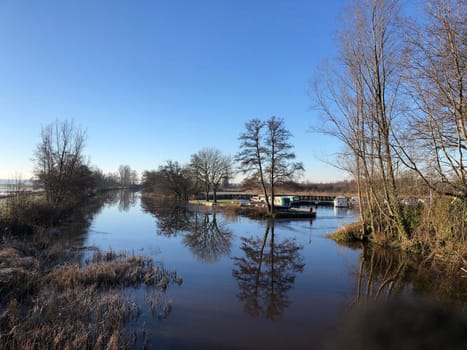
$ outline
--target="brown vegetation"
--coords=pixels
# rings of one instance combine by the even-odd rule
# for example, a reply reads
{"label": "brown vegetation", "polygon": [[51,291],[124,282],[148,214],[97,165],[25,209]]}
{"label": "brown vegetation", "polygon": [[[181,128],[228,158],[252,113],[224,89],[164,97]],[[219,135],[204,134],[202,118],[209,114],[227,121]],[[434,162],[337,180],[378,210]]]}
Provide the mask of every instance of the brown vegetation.
{"label": "brown vegetation", "polygon": [[[174,281],[181,283],[181,278],[175,274],[154,266],[151,259],[113,252],[103,253],[96,250],[85,265],[68,262],[48,268],[42,264],[40,252],[29,245],[15,241],[3,242],[0,252],[0,295],[2,302],[0,306],[0,348],[9,349],[35,349],[39,348],[82,349],[117,349],[133,347],[139,332],[131,327],[139,315],[139,307],[129,297],[125,297],[123,287],[131,286],[136,287],[144,284],[152,287],[151,297],[147,299],[152,310],[160,309],[159,314],[170,312],[171,300],[160,297],[170,283]],[[162,300],[166,305],[159,305]]]}
{"label": "brown vegetation", "polygon": [[0,218],[1,239],[0,244],[0,349],[36,349],[40,348],[71,349],[117,349],[134,347],[135,341],[144,342],[144,329],[135,327],[140,310],[139,306],[129,297],[127,287],[148,286],[147,302],[153,313],[160,317],[165,317],[171,311],[172,300],[164,295],[171,282],[182,283],[181,277],[158,267],[148,258],[113,252],[102,252],[92,247],[82,247],[76,239],[88,228],[93,216],[113,196],[109,194],[95,197],[74,208],[68,205],[55,206],[38,198],[9,197]]}

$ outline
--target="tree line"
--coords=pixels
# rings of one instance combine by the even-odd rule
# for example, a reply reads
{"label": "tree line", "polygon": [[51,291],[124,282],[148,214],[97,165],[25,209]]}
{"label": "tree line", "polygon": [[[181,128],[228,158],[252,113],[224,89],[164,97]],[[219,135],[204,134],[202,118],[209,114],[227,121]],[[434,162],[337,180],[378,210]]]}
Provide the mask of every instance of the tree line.
{"label": "tree line", "polygon": [[[191,196],[204,194],[206,201],[212,192],[214,202],[217,202],[217,192],[228,184],[236,171],[247,175],[246,182],[260,187],[265,195],[268,209],[271,214],[274,209],[273,205],[276,187],[299,176],[303,170],[302,163],[294,162],[295,155],[292,151],[293,146],[289,141],[292,135],[285,127],[284,120],[273,116],[267,120],[252,119],[245,124],[245,131],[239,137],[239,152],[233,157],[224,154],[216,148],[204,148],[192,155],[188,164],[182,165],[177,161],[169,160],[156,170],[145,171],[142,175],[141,184],[145,192],[169,197],[179,201],[187,201]],[[139,186],[138,173],[128,165],[120,165],[117,172],[105,174],[102,170],[92,165],[85,155],[86,131],[69,121],[58,121],[42,127],[40,140],[34,152],[34,185],[44,191],[44,204],[53,209],[71,208],[79,202],[101,190],[125,187]],[[20,179],[18,185],[17,198],[13,198],[10,202],[25,205],[20,187]]]}
{"label": "tree line", "polygon": [[186,200],[193,194],[203,193],[207,201],[211,192],[216,203],[218,189],[227,183],[234,173],[236,164],[237,172],[246,176],[245,181],[260,189],[264,195],[269,214],[274,212],[274,200],[276,187],[299,177],[304,170],[303,164],[295,161],[295,156],[290,139],[292,135],[286,127],[283,119],[273,116],[266,120],[254,118],[245,123],[245,130],[239,136],[239,151],[233,158],[214,148],[204,148],[192,155],[189,164],[182,165],[176,161],[168,161],[157,170],[144,172],[142,177],[143,189],[148,192],[171,195],[178,200]]}

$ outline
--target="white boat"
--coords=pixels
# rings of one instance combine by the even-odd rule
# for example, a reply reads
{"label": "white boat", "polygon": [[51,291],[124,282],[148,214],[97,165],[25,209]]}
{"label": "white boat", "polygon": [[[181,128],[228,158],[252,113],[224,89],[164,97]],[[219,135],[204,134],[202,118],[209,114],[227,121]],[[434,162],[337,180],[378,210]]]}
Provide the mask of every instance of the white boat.
{"label": "white boat", "polygon": [[351,197],[349,201],[349,206],[352,207],[358,207],[359,203],[359,197]]}
{"label": "white boat", "polygon": [[339,208],[347,208],[348,206],[348,201],[346,197],[344,196],[337,196],[334,200],[334,207]]}

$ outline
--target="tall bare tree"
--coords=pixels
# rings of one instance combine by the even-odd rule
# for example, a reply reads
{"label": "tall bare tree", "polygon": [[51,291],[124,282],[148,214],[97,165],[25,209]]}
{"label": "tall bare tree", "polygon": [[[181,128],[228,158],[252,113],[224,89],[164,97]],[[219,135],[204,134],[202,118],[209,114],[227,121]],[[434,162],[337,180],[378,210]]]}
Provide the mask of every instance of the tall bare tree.
{"label": "tall bare tree", "polygon": [[35,163],[35,174],[41,186],[44,188],[48,202],[55,206],[64,201],[83,194],[87,194],[90,186],[91,172],[85,161],[83,153],[85,143],[86,135],[85,131],[77,127],[71,122],[67,121],[63,122],[56,121],[55,123],[42,128],[41,137],[41,141],[36,148],[34,161]]}
{"label": "tall bare tree", "polygon": [[303,172],[304,168],[302,162],[294,162],[295,154],[292,150],[294,146],[288,141],[293,135],[286,129],[283,119],[274,116],[264,122],[258,119],[252,119],[245,124],[245,132],[240,135],[240,149],[235,158],[239,163],[241,172],[256,180],[262,188],[266,201],[269,213],[274,213],[274,204],[275,190],[276,186],[286,180],[290,180],[299,175]]}
{"label": "tall bare tree", "polygon": [[466,165],[467,150],[466,103],[467,20],[467,2],[463,0],[428,0],[425,5],[425,18],[406,21],[405,36],[409,61],[407,67],[404,85],[413,107],[408,114],[408,126],[405,138],[398,149],[405,164],[419,175],[426,185],[439,194],[452,196],[467,201],[467,173]]}
{"label": "tall bare tree", "polygon": [[206,196],[206,200],[208,200],[209,192],[211,189],[213,193],[213,201],[217,203],[217,193],[220,186],[223,182],[231,176],[232,170],[232,160],[230,156],[223,155],[220,150],[212,148],[205,148],[193,155],[192,154],[190,165],[197,180],[204,188]]}
{"label": "tall bare tree", "polygon": [[131,167],[128,165],[120,165],[118,169],[118,171],[120,179],[120,185],[124,187],[126,187],[130,186],[131,182],[131,178],[132,172]]}
{"label": "tall bare tree", "polygon": [[366,0],[358,2],[354,2],[345,15],[338,43],[340,50],[338,65],[341,69],[328,70],[325,79],[314,86],[315,100],[331,126],[328,132],[339,137],[345,144],[354,160],[353,171],[356,177],[362,204],[366,202],[366,213],[362,212],[362,232],[366,231],[365,217],[368,213],[371,223],[371,230],[391,239],[395,236],[398,240],[406,240],[409,236],[407,224],[400,204],[397,183],[397,164],[399,160],[395,155],[394,149],[401,127],[397,118],[399,110],[401,75],[401,67],[405,64],[397,20],[400,8],[397,0]]}
{"label": "tall bare tree", "polygon": [[255,118],[248,121],[245,125],[245,132],[241,134],[239,138],[240,142],[240,149],[235,158],[238,163],[239,161],[239,167],[241,172],[248,175],[253,182],[259,182],[266,200],[269,210],[271,210],[265,172],[265,156],[266,150],[263,144],[263,136],[262,134],[265,122]]}

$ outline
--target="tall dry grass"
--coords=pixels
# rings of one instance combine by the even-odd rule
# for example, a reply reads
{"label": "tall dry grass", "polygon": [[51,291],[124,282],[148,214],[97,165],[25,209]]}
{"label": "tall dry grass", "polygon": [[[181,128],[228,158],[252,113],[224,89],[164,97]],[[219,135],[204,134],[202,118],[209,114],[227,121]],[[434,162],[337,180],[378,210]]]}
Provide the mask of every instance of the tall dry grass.
{"label": "tall dry grass", "polygon": [[453,200],[449,198],[438,198],[432,205],[424,207],[419,220],[419,224],[414,231],[413,235],[413,239],[417,244],[423,255],[467,267],[467,203],[459,200]]}
{"label": "tall dry grass", "polygon": [[124,293],[125,287],[148,286],[151,297],[147,299],[149,307],[160,315],[167,316],[171,309],[172,300],[165,296],[165,291],[172,282],[181,283],[181,279],[176,273],[167,271],[154,265],[151,259],[122,253],[94,251],[84,265],[69,262],[46,269],[40,262],[40,255],[30,255],[26,244],[15,242],[3,243],[0,252],[0,349],[123,349],[133,347],[138,336],[138,330],[134,327],[140,312],[140,307]]}

